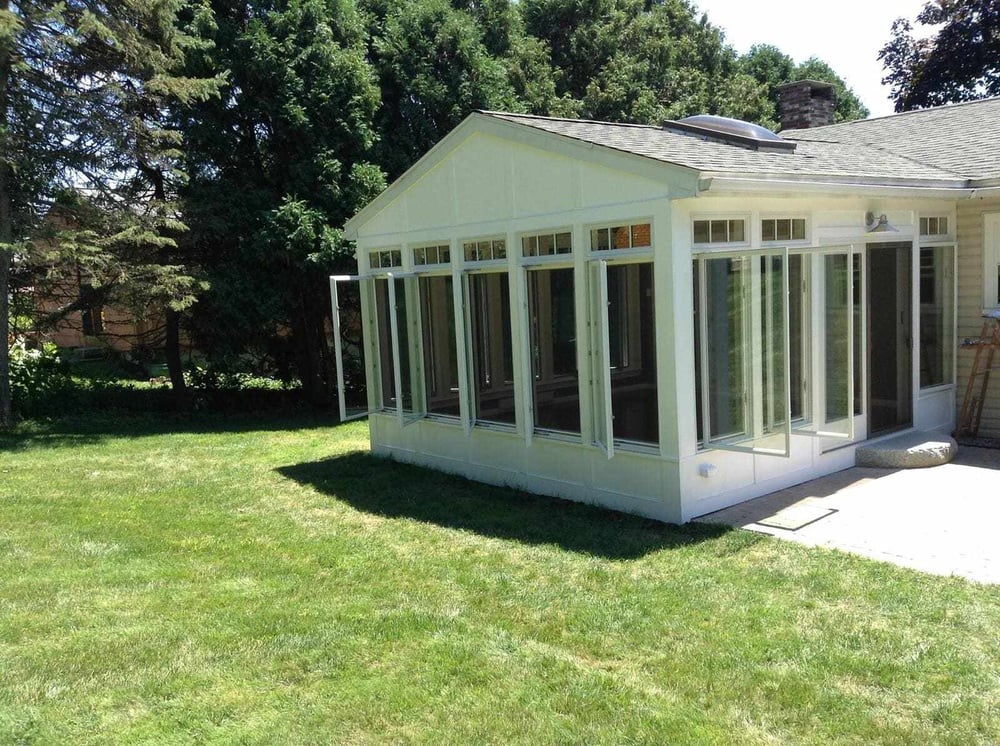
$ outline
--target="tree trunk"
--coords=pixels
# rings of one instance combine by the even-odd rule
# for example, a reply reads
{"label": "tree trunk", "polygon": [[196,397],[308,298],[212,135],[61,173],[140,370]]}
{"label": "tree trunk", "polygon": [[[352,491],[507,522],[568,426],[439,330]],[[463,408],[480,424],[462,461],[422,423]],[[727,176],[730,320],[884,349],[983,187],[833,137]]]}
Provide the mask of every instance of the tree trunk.
{"label": "tree trunk", "polygon": [[165,310],[165,352],[167,365],[176,406],[180,409],[187,409],[189,405],[189,395],[184,378],[180,346],[180,314],[167,306]]}
{"label": "tree trunk", "polygon": [[[177,409],[184,410],[189,407],[190,399],[184,378],[180,344],[180,314],[168,305],[164,307],[165,319],[165,356],[174,396],[174,403]],[[154,199],[163,204],[166,200],[163,173],[160,169],[140,163],[140,168],[148,175],[152,182],[154,189]],[[161,257],[166,261],[168,257]]]}
{"label": "tree trunk", "polygon": [[329,393],[324,374],[323,355],[321,349],[323,332],[321,323],[317,326],[316,319],[308,302],[303,298],[299,305],[296,322],[293,331],[293,338],[295,342],[298,371],[306,400],[317,406],[323,406],[329,402]]}
{"label": "tree trunk", "polygon": [[[0,429],[8,429],[12,424],[12,407],[10,381],[9,333],[10,325],[9,287],[13,236],[13,221],[10,188],[10,165],[6,158],[10,150],[8,143],[0,141]],[[11,49],[5,46],[0,48],[0,132],[6,132],[8,122],[9,86],[11,67]],[[6,13],[9,9],[9,0],[0,0],[0,11]]]}

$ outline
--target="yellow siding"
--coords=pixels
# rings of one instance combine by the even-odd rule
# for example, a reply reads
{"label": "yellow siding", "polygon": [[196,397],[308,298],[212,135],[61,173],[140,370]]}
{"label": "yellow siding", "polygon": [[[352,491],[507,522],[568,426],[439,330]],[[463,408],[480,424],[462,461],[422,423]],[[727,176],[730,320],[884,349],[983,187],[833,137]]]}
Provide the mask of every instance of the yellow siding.
{"label": "yellow siding", "polygon": [[[979,336],[982,327],[983,295],[983,271],[984,213],[1000,212],[1000,198],[959,201],[957,212],[958,267],[957,272],[958,307],[958,340]],[[993,373],[983,411],[980,432],[981,436],[1000,437],[1000,373]],[[961,409],[975,352],[960,349],[958,353],[958,377],[957,406]],[[1000,365],[1000,359],[996,359],[994,365]]]}

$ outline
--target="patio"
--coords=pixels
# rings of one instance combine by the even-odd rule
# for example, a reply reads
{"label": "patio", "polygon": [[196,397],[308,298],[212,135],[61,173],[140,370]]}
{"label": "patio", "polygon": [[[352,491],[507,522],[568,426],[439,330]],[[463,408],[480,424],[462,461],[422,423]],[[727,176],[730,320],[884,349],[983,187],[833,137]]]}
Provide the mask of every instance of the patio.
{"label": "patio", "polygon": [[983,583],[1000,584],[1000,450],[961,446],[954,461],[944,465],[921,469],[852,468],[704,516],[701,521],[739,527],[812,546],[830,547],[938,575],[955,575]]}

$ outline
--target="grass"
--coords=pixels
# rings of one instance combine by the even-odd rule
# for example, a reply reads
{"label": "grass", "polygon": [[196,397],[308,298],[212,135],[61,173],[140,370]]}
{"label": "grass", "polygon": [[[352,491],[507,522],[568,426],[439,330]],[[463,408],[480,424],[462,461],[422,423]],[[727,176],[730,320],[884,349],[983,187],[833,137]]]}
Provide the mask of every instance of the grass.
{"label": "grass", "polygon": [[1000,589],[920,574],[849,556],[705,526],[670,527],[597,509],[485,486],[371,457],[364,423],[332,427],[315,418],[247,420],[208,417],[198,420],[85,421],[27,426],[0,440],[0,743],[340,743],[395,742],[775,743],[788,742],[986,743],[1000,741]]}

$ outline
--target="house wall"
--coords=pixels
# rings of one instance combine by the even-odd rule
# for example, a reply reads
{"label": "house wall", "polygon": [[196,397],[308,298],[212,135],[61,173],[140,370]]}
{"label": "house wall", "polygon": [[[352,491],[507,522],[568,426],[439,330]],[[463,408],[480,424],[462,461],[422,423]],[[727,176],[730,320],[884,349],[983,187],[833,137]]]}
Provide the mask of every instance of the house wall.
{"label": "house wall", "polygon": [[[138,346],[162,347],[164,321],[162,313],[151,312],[143,319],[138,319],[129,311],[112,306],[100,306],[90,312],[101,317],[101,332],[91,335],[85,334],[83,311],[75,311],[67,314],[56,323],[54,327],[44,333],[43,338],[62,348],[95,347],[106,347],[119,352],[127,352]],[[63,308],[80,299],[80,284],[74,279],[68,279],[48,285],[44,293],[37,292],[33,301],[39,318],[58,313]]]}
{"label": "house wall", "polygon": [[[659,166],[660,179],[626,161],[594,162],[586,150],[563,150],[555,139],[551,148],[478,133],[459,144],[376,215],[368,216],[358,228],[359,269],[370,276],[369,255],[376,251],[399,250],[403,264],[393,272],[413,273],[412,246],[447,243],[453,259],[449,271],[459,289],[464,273],[477,269],[462,259],[462,240],[502,236],[509,250],[502,268],[509,272],[516,426],[507,428],[474,424],[468,394],[462,397],[460,418],[408,417],[390,408],[370,415],[373,452],[457,473],[479,480],[589,502],[677,523],[762,494],[854,465],[854,447],[842,441],[793,433],[787,457],[700,447],[696,432],[693,258],[707,249],[693,246],[692,219],[744,215],[751,230],[745,249],[761,248],[760,217],[798,215],[808,219],[808,238],[795,250],[810,251],[886,240],[865,232],[865,212],[885,213],[898,231],[887,239],[914,242],[912,287],[919,287],[919,217],[945,215],[956,225],[953,201],[794,194],[766,196],[695,194],[689,175]],[[600,446],[603,399],[595,393],[599,386],[593,330],[596,322],[591,265],[598,256],[590,251],[590,227],[647,220],[652,226],[658,380],[659,447],[651,448],[616,447],[612,459]],[[574,271],[581,423],[580,436],[554,436],[537,433],[532,426],[528,323],[520,245],[522,232],[569,230],[575,250],[568,260]],[[919,350],[915,350],[913,366],[913,425],[917,428],[950,430],[954,424],[955,382],[923,391],[919,385]],[[365,302],[370,409],[379,410],[379,356],[370,298]],[[459,360],[468,360],[467,329],[457,321]],[[857,441],[866,438],[866,418],[855,417]],[[459,377],[463,391],[469,392],[469,368],[460,364]],[[913,294],[914,335],[918,335],[919,299]],[[935,237],[937,243],[954,245],[954,234]],[[629,255],[604,252],[610,260]],[[812,319],[812,328],[821,330],[821,321]],[[460,289],[454,300],[461,307]]]}
{"label": "house wall", "polygon": [[[991,213],[1000,213],[1000,197],[987,199],[978,198],[959,202],[957,207],[958,239],[961,249],[957,268],[958,288],[958,341],[979,336],[982,328],[982,313],[990,309],[984,306],[983,290],[984,246],[986,241],[984,215]],[[986,437],[1000,437],[1000,378],[994,373],[985,399],[979,435]],[[974,350],[959,350],[958,355],[958,386],[957,407],[961,407],[974,358]]]}

